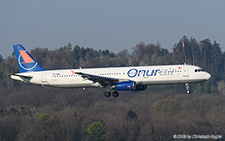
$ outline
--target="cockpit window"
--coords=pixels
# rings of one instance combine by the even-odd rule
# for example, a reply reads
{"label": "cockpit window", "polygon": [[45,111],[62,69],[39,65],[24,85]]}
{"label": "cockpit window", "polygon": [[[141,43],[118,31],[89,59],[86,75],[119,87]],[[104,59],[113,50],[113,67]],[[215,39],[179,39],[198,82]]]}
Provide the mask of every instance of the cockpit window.
{"label": "cockpit window", "polygon": [[205,70],[201,69],[195,69],[195,72],[203,72]]}

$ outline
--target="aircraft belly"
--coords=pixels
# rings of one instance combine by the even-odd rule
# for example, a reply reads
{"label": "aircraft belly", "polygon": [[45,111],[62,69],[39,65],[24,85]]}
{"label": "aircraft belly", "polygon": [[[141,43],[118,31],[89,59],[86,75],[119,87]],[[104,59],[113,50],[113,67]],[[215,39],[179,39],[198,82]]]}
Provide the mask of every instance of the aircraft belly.
{"label": "aircraft belly", "polygon": [[96,83],[91,82],[93,81],[85,80],[85,81],[81,79],[53,79],[48,83],[45,85],[56,87],[69,88],[84,87],[100,87],[100,84]]}
{"label": "aircraft belly", "polygon": [[58,87],[61,88],[79,88],[82,87],[80,88],[84,87],[86,88],[87,87],[96,87],[98,86],[87,84],[50,84],[46,86]]}

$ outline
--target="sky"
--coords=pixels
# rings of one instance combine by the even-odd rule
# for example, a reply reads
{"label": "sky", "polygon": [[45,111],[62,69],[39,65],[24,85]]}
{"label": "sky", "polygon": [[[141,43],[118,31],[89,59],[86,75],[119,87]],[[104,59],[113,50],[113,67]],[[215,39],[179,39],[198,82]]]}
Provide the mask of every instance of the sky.
{"label": "sky", "polygon": [[183,36],[192,37],[199,41],[209,38],[213,43],[215,39],[220,44],[223,51],[225,50],[225,0],[135,0],[84,0],[8,0],[0,0],[0,54],[5,58],[9,56],[13,53],[12,45],[20,43],[29,51],[37,47],[46,48],[50,50],[59,48],[71,42],[73,46],[77,45],[92,48],[97,50],[102,49],[107,49],[116,53],[127,48],[131,53],[133,48],[137,43],[142,42],[146,44],[155,44],[160,41],[161,47],[171,51],[175,43],[178,43]]}

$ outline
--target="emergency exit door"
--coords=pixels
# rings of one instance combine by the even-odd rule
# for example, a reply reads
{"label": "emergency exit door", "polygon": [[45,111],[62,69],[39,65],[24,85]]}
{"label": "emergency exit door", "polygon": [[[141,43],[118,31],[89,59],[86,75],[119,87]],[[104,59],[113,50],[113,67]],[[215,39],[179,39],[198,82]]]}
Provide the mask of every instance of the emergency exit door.
{"label": "emergency exit door", "polygon": [[184,66],[183,69],[183,77],[189,77],[189,70],[188,66]]}

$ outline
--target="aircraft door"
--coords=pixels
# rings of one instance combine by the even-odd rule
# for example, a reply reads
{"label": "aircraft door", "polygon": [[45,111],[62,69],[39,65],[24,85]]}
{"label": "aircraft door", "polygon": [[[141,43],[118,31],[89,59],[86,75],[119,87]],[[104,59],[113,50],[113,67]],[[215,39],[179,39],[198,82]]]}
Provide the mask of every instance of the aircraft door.
{"label": "aircraft door", "polygon": [[95,75],[99,75],[100,73],[96,71],[94,73]]}
{"label": "aircraft door", "polygon": [[184,66],[183,69],[183,77],[189,77],[189,70],[188,66]]}
{"label": "aircraft door", "polygon": [[43,72],[42,75],[42,83],[47,83],[47,72]]}

